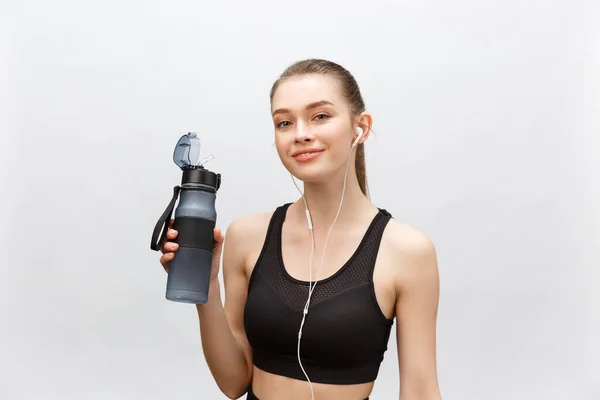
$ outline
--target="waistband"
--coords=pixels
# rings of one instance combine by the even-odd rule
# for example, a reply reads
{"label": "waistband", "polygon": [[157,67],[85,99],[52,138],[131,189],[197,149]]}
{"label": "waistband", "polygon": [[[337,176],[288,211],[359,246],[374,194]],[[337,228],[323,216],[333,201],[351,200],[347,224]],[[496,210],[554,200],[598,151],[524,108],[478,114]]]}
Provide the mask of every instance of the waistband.
{"label": "waistband", "polygon": [[[252,390],[251,386],[248,390],[246,400],[260,400],[254,393]],[[368,397],[363,400],[369,400],[369,397]]]}

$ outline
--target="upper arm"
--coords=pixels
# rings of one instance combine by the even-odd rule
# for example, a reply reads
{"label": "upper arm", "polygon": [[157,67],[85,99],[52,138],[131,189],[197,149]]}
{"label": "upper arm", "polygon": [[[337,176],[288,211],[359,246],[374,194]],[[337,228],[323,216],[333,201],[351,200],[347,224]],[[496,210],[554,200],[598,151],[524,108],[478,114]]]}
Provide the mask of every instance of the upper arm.
{"label": "upper arm", "polygon": [[247,296],[248,280],[246,272],[246,255],[249,250],[247,237],[248,223],[245,218],[236,220],[230,224],[226,232],[224,244],[222,263],[223,280],[225,292],[224,305],[224,311],[233,334],[243,349],[248,369],[249,379],[252,377],[252,350],[245,333],[244,322],[244,310]]}
{"label": "upper arm", "polygon": [[225,236],[222,263],[223,280],[225,293],[224,308],[225,314],[233,334],[243,349],[248,369],[249,379],[252,380],[253,362],[252,349],[247,338],[244,325],[244,311],[247,298],[249,274],[247,266],[254,262],[260,252],[270,219],[269,213],[257,213],[242,217],[232,222],[227,229]]}
{"label": "upper arm", "polygon": [[396,308],[398,360],[400,373],[400,399],[440,399],[436,360],[436,325],[439,295],[439,277],[436,250],[431,240],[420,232],[411,229],[402,239],[402,245],[397,246],[399,264],[397,269],[396,290],[397,295]]}

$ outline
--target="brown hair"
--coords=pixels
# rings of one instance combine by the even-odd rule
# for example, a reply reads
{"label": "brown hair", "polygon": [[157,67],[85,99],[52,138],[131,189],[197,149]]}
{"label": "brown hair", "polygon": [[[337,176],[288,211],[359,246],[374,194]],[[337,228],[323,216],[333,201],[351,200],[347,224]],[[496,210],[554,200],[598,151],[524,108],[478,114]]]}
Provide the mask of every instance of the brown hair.
{"label": "brown hair", "polygon": [[[320,59],[305,59],[297,62],[291,65],[284,71],[273,85],[270,92],[270,99],[272,103],[274,94],[279,85],[286,79],[291,77],[310,74],[317,74],[330,76],[339,84],[343,95],[347,100],[351,113],[355,116],[365,111],[365,105],[358,85],[355,79],[351,73],[341,66],[331,61]],[[357,146],[355,165],[356,173],[360,188],[364,195],[368,196],[368,188],[367,183],[364,144],[362,143]]]}

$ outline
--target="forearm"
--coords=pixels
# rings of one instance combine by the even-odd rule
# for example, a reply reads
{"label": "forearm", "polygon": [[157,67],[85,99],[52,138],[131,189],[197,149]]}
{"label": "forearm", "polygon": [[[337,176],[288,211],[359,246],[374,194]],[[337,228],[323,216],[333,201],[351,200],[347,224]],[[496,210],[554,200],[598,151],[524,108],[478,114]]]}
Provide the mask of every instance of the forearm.
{"label": "forearm", "polygon": [[415,390],[408,389],[400,390],[399,400],[442,400],[441,394],[439,389],[436,385],[435,387],[415,389]]}
{"label": "forearm", "polygon": [[400,400],[442,400],[441,394],[439,393],[432,393],[434,394],[422,396],[418,395],[408,395],[400,394],[399,399]]}
{"label": "forearm", "polygon": [[207,303],[196,305],[199,321],[202,346],[206,361],[217,384],[224,394],[231,398],[236,398],[243,394],[250,383],[251,373],[248,369],[248,364],[242,347],[233,334],[226,317],[221,299],[220,288],[220,282],[216,280],[210,282],[209,294]]}

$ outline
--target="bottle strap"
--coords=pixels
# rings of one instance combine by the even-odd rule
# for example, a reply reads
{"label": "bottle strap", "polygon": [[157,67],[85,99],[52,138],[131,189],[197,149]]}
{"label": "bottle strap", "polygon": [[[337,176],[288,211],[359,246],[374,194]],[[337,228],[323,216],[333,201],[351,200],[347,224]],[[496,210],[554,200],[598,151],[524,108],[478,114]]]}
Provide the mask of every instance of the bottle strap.
{"label": "bottle strap", "polygon": [[166,209],[159,219],[153,231],[151,245],[151,249],[156,251],[160,250],[163,245],[164,244],[169,227],[172,213],[181,188],[180,186],[175,186],[173,196],[171,200]]}

